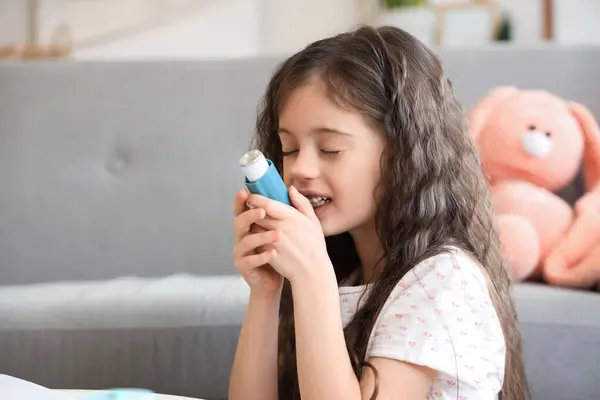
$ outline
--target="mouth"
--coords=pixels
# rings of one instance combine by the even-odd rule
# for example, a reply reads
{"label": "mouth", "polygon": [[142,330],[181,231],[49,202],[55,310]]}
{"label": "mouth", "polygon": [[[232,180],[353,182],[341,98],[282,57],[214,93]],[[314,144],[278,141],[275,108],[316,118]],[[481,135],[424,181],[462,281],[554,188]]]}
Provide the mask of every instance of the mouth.
{"label": "mouth", "polygon": [[331,202],[331,199],[326,197],[318,196],[308,196],[307,198],[310,202],[314,209],[316,209],[325,205]]}

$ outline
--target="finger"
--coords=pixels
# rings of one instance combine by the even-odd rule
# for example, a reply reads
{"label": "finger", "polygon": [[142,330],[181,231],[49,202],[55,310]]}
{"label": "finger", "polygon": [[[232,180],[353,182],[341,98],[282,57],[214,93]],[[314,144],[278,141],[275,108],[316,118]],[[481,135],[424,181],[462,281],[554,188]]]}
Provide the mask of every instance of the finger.
{"label": "finger", "polygon": [[[253,234],[265,232],[270,231],[254,223],[251,227],[250,229],[250,233]],[[276,247],[272,243],[270,244],[266,244],[256,248],[257,253],[258,252],[262,252],[267,251],[271,249],[275,249]],[[272,231],[276,229],[271,229]],[[280,237],[278,237],[279,241]]]}
{"label": "finger", "polygon": [[268,198],[257,194],[250,194],[247,199],[247,203],[253,207],[259,208],[263,208],[269,216],[278,219],[282,219],[288,217],[293,209],[289,206],[281,202],[274,200]]}
{"label": "finger", "polygon": [[239,258],[243,257],[255,252],[255,250],[262,246],[270,244],[278,241],[279,237],[278,231],[266,231],[261,233],[251,234],[246,236],[236,245],[235,256]]}
{"label": "finger", "polygon": [[253,227],[256,227],[251,229],[256,229],[256,232],[265,231],[275,231],[280,230],[281,226],[281,221],[267,216],[266,217],[256,221],[253,223]]}
{"label": "finger", "polygon": [[233,212],[236,217],[248,209],[246,205],[246,201],[248,197],[249,194],[246,188],[242,188],[236,195],[234,199],[233,206]]}
{"label": "finger", "polygon": [[290,199],[294,208],[295,208],[310,219],[314,223],[320,225],[320,222],[314,211],[314,209],[309,200],[297,190],[294,186],[290,186],[289,193]]}
{"label": "finger", "polygon": [[248,210],[241,214],[237,216],[234,220],[234,229],[236,233],[236,240],[239,241],[243,237],[249,233],[251,228],[253,224],[265,218],[266,214],[265,210],[258,208],[254,209]]}
{"label": "finger", "polygon": [[[258,225],[256,224],[258,223],[254,223],[251,225],[250,232],[250,233],[254,234],[256,233],[265,232],[268,230]],[[258,222],[260,222],[259,220]]]}
{"label": "finger", "polygon": [[277,252],[273,249],[261,253],[249,255],[242,258],[238,259],[236,266],[242,275],[244,276],[253,271],[254,269],[269,263],[275,259]]}
{"label": "finger", "polygon": [[[270,223],[265,224],[265,226],[269,226],[272,228],[267,229],[260,226],[256,223],[251,226],[250,232],[253,234],[271,231],[275,231],[280,232],[275,227],[275,221],[278,220],[271,219]],[[263,245],[256,248],[256,252],[262,252],[267,251],[272,249],[276,249],[276,243],[282,238],[280,234],[275,242],[269,243]]]}

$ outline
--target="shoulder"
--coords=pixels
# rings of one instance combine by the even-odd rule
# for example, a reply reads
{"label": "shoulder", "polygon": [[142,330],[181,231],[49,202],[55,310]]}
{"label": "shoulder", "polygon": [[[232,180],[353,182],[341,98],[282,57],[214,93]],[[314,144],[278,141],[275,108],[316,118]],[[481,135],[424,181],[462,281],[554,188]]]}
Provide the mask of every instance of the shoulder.
{"label": "shoulder", "polygon": [[488,291],[487,284],[483,269],[479,263],[472,257],[462,250],[455,248],[449,248],[448,250],[427,259],[423,261],[406,274],[398,284],[395,290],[396,294],[400,295],[408,289],[417,287],[423,289],[422,293],[430,291],[455,293],[463,289],[468,285],[472,289],[478,289],[476,293],[485,295]]}
{"label": "shoulder", "polygon": [[374,329],[372,346],[370,356],[390,357],[430,367],[438,371],[450,382],[460,376],[461,383],[473,387],[484,385],[501,387],[504,368],[505,344],[500,322],[490,297],[486,278],[483,269],[475,259],[461,250],[452,248],[422,262],[411,270],[397,285],[387,302]]}
{"label": "shoulder", "polygon": [[[451,248],[446,251],[425,260],[408,272],[396,286],[386,304],[386,308],[394,310],[400,309],[410,311],[410,315],[424,314],[440,315],[440,320],[455,316],[460,321],[459,314],[464,313],[481,317],[488,317],[497,322],[497,316],[488,289],[488,281],[481,265],[472,257],[461,249]],[[479,323],[472,327],[463,327],[468,329],[477,328]]]}
{"label": "shoulder", "polygon": [[409,307],[416,314],[418,309],[428,310],[438,314],[443,310],[445,316],[466,312],[483,314],[496,320],[497,316],[489,294],[488,280],[482,267],[476,259],[467,253],[457,248],[449,248],[448,250],[427,259],[421,262],[406,274],[393,290],[388,301],[388,306],[392,308],[404,308]]}

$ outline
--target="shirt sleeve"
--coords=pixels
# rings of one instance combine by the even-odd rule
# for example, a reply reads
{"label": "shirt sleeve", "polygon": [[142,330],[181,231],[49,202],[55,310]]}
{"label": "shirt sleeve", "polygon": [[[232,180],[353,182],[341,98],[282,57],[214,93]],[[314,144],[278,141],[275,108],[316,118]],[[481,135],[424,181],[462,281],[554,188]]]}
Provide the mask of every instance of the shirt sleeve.
{"label": "shirt sleeve", "polygon": [[367,353],[369,357],[386,357],[429,367],[441,373],[438,379],[447,379],[449,384],[455,382],[474,387],[491,383],[499,389],[502,385],[505,359],[505,343],[500,323],[491,301],[481,267],[464,253],[450,252],[440,254],[419,264],[400,281],[381,313],[372,335],[372,344]]}

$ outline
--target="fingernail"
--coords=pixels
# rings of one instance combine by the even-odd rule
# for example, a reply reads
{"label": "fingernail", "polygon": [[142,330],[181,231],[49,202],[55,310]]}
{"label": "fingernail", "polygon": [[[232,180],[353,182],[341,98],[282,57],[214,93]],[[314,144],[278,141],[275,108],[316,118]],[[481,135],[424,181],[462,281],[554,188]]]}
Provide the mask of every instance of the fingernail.
{"label": "fingernail", "polygon": [[291,185],[290,188],[290,190],[296,193],[298,192],[296,188],[294,187],[296,186]]}

